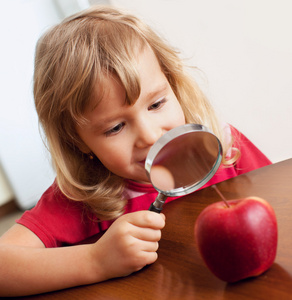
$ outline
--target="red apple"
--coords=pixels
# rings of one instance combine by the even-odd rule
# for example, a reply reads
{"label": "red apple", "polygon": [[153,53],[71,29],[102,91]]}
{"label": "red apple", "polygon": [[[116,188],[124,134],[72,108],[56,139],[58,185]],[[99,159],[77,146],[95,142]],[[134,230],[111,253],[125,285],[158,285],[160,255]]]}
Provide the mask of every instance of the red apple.
{"label": "red apple", "polygon": [[198,249],[207,267],[220,279],[227,282],[235,282],[245,278],[257,276],[261,274],[269,268],[273,263],[276,255],[277,245],[277,220],[273,209],[268,202],[263,199],[256,197],[243,198],[245,199],[230,200],[226,203],[222,201],[209,205],[201,212],[196,221],[195,228],[195,237]]}

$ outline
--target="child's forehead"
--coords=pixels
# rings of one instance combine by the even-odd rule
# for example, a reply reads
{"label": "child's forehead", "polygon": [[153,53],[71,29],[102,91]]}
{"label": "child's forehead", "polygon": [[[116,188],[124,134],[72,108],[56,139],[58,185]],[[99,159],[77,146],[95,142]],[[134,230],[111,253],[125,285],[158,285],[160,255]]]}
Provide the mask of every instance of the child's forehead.
{"label": "child's forehead", "polygon": [[122,83],[119,77],[114,73],[109,73],[105,75],[104,75],[94,87],[92,95],[90,100],[89,103],[88,109],[91,111],[95,110],[98,107],[102,106],[103,103],[107,102],[110,97],[114,92],[118,91],[118,94],[123,97],[126,98],[126,89]]}
{"label": "child's forehead", "polygon": [[[137,48],[135,55],[128,63],[118,65],[116,69],[110,70],[112,71],[107,70],[100,73],[93,86],[93,90],[90,105],[91,110],[95,109],[103,99],[107,99],[109,94],[111,94],[113,90],[113,86],[119,90],[120,94],[124,94],[124,102],[129,105],[133,105],[139,97],[145,80],[145,75],[143,71],[147,69],[140,66],[147,65],[155,66],[155,68],[162,72],[158,61],[152,49],[149,45],[146,45],[142,48]],[[146,73],[146,77],[150,77],[147,75],[154,75],[155,71],[153,68],[151,74]]]}

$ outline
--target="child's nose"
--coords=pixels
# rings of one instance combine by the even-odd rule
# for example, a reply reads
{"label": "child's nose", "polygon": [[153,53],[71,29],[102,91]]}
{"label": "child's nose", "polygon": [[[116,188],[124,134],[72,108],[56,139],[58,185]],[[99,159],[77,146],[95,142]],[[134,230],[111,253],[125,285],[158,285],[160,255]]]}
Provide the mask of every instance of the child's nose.
{"label": "child's nose", "polygon": [[136,127],[137,130],[136,147],[141,148],[152,146],[163,134],[163,131],[161,127],[156,125],[149,122],[150,123],[144,124],[146,123],[140,124]]}

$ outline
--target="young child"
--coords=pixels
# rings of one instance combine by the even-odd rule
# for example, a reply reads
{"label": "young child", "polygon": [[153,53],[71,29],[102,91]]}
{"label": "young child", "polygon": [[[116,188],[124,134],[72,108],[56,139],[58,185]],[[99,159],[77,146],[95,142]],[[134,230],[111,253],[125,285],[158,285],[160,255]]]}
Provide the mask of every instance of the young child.
{"label": "young child", "polygon": [[[177,53],[147,26],[135,17],[110,7],[97,6],[68,18],[47,32],[38,42],[35,59],[34,90],[35,103],[40,122],[44,130],[56,173],[56,179],[32,210],[25,212],[18,222],[0,238],[0,296],[26,295],[44,292],[103,281],[115,277],[125,276],[156,261],[158,245],[165,222],[165,215],[147,211],[157,193],[148,181],[144,167],[145,159],[150,148],[159,137],[169,130],[186,123],[199,123],[211,128],[223,143],[224,155],[223,163],[208,185],[218,182],[271,163],[255,146],[233,127],[220,125],[209,103],[195,82],[187,74]],[[104,231],[102,237],[93,243],[85,243],[91,238]]]}

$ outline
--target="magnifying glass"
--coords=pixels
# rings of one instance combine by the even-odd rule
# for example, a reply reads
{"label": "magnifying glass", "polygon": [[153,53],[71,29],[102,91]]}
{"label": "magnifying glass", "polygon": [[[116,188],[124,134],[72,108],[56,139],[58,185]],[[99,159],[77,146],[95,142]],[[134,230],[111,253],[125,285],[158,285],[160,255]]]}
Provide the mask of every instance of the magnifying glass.
{"label": "magnifying glass", "polygon": [[216,172],[220,165],[222,158],[222,146],[218,138],[213,134],[211,130],[204,126],[199,124],[185,124],[169,131],[156,141],[156,142],[151,148],[147,156],[145,163],[145,167],[147,175],[155,189],[159,192],[155,200],[150,206],[149,210],[159,213],[161,212],[166,199],[170,197],[186,195],[200,188],[210,180]]}

